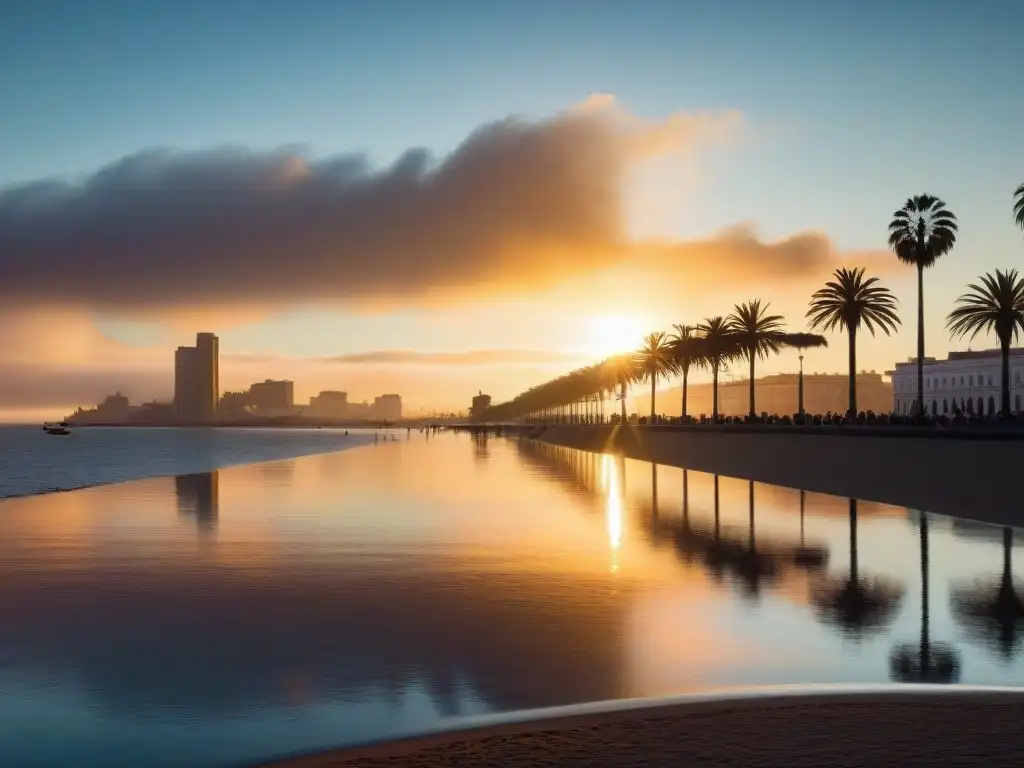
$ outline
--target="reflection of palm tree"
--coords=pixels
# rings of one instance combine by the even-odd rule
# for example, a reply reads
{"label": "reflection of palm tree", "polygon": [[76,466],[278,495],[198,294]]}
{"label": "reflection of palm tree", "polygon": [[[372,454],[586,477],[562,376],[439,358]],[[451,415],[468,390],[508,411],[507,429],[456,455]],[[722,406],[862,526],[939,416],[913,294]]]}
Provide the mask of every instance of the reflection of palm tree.
{"label": "reflection of palm tree", "polygon": [[929,566],[928,517],[922,513],[919,517],[921,564],[921,631],[919,645],[901,644],[895,647],[890,656],[890,675],[895,681],[906,682],[950,683],[958,681],[960,668],[958,654],[950,644],[931,642],[929,628]]}
{"label": "reflection of palm tree", "polygon": [[954,611],[957,618],[966,628],[973,639],[996,651],[1006,660],[1010,660],[1020,649],[1021,637],[1019,631],[1024,621],[1024,605],[1019,596],[1012,572],[1013,530],[1007,526],[1003,531],[1003,570],[998,586],[993,590],[991,583],[974,584],[957,590],[953,593]]}
{"label": "reflection of palm tree", "polygon": [[828,579],[814,591],[812,599],[821,617],[828,622],[836,624],[844,633],[857,637],[862,636],[866,631],[880,629],[890,620],[902,596],[902,588],[891,581],[879,578],[865,579],[860,573],[858,559],[857,534],[857,500],[849,499],[850,550],[849,577],[841,580]]}
{"label": "reflection of palm tree", "polygon": [[795,565],[809,570],[823,567],[828,559],[828,552],[820,548],[807,547],[805,541],[805,501],[806,491],[802,489],[799,492],[800,528],[800,541],[793,558]]}
{"label": "reflection of palm tree", "polygon": [[760,595],[763,579],[777,575],[778,569],[775,559],[772,555],[759,552],[756,545],[755,522],[755,489],[753,481],[748,481],[749,490],[748,497],[748,536],[747,547],[739,552],[735,565],[736,572],[747,595],[755,598]]}
{"label": "reflection of palm tree", "polygon": [[709,572],[715,580],[721,581],[724,576],[728,554],[726,545],[721,541],[719,477],[716,473],[713,477],[713,512],[714,516],[713,537],[707,546],[704,555],[705,562]]}
{"label": "reflection of palm tree", "polygon": [[845,330],[849,338],[849,412],[855,416],[857,412],[856,389],[856,334],[863,324],[874,336],[876,325],[887,335],[896,330],[900,322],[896,312],[896,299],[888,289],[878,284],[878,277],[864,280],[864,268],[852,269],[840,268],[834,272],[834,279],[813,294],[807,314],[811,327],[829,331],[834,329]]}

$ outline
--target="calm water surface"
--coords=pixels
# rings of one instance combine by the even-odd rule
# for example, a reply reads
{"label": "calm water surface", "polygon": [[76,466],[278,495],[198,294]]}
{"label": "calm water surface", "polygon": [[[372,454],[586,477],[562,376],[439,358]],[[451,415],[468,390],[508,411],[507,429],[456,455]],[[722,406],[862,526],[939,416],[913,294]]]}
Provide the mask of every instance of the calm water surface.
{"label": "calm water surface", "polygon": [[1024,666],[1015,625],[987,618],[996,608],[1013,609],[1013,532],[905,510],[511,440],[413,434],[412,438],[335,453],[0,502],[0,761],[0,765],[225,765],[422,730],[463,716],[578,702],[762,684],[939,680],[1024,685]]}

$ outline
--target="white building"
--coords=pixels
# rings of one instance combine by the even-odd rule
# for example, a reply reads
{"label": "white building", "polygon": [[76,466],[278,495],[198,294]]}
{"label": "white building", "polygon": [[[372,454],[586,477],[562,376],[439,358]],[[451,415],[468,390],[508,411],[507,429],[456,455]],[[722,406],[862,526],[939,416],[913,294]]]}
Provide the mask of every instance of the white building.
{"label": "white building", "polygon": [[[1001,355],[998,349],[975,351],[951,352],[946,360],[924,357],[923,373],[924,381],[924,401],[927,411],[932,414],[951,414],[958,408],[963,412],[984,415],[993,415],[1000,409]],[[896,414],[909,415],[915,413],[917,398],[917,372],[916,357],[895,365],[895,370],[888,372],[893,382],[893,409]],[[1024,349],[1012,349],[1010,353],[1010,392],[1011,408],[1016,412],[1022,411],[1024,396]]]}

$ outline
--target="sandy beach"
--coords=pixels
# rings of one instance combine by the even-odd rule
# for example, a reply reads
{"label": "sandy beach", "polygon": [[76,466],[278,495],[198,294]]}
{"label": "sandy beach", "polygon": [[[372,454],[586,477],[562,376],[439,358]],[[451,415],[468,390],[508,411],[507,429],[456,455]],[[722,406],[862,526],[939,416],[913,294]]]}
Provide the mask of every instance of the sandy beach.
{"label": "sandy beach", "polygon": [[901,768],[1019,766],[1024,745],[1024,692],[947,688],[940,691],[884,692],[794,695],[688,702],[502,724],[325,753],[269,763],[263,768],[322,768],[404,766],[415,768],[447,768],[451,766],[504,766],[508,768],[563,766],[606,768],[688,766],[767,768],[796,768],[862,766]]}

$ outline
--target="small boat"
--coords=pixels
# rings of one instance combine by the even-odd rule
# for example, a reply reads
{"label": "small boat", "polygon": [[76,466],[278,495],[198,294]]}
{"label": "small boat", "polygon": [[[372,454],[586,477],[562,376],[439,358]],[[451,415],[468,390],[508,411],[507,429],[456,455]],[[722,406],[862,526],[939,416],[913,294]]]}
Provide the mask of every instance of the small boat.
{"label": "small boat", "polygon": [[54,435],[70,435],[71,432],[68,426],[67,422],[61,422],[59,423],[44,423],[43,429],[47,434]]}

